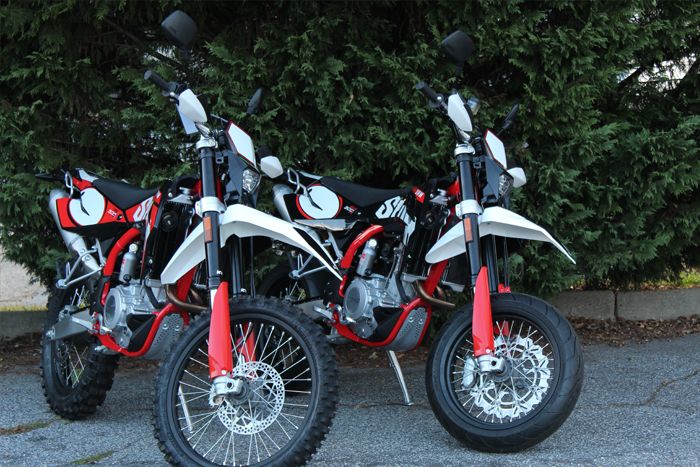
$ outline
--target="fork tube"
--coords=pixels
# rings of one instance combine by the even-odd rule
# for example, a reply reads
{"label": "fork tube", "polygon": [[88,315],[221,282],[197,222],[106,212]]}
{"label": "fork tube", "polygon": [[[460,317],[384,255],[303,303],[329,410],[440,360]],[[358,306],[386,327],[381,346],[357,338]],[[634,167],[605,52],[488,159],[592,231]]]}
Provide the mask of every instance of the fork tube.
{"label": "fork tube", "polygon": [[485,263],[488,269],[489,288],[492,292],[498,290],[498,275],[497,256],[495,239],[495,235],[488,235],[482,239],[482,247]]}
{"label": "fork tube", "polygon": [[[205,249],[208,279],[207,284],[210,291],[214,291],[219,287],[221,281],[219,264],[220,264],[219,252],[220,246],[219,223],[218,211],[208,211],[203,213],[203,220],[205,236]],[[200,156],[200,160],[202,184],[202,197],[217,197],[216,188],[215,161],[215,155],[214,150],[210,147],[204,147],[199,150]]]}
{"label": "fork tube", "polygon": [[[464,229],[467,254],[470,266],[470,285],[474,289],[481,266],[481,260],[479,244],[478,213],[470,212],[472,213],[462,213],[462,220]],[[468,144],[459,144],[455,150],[456,160],[458,165],[461,195],[462,202],[470,200],[475,201],[474,184],[472,173],[472,165],[474,150],[472,146]]]}

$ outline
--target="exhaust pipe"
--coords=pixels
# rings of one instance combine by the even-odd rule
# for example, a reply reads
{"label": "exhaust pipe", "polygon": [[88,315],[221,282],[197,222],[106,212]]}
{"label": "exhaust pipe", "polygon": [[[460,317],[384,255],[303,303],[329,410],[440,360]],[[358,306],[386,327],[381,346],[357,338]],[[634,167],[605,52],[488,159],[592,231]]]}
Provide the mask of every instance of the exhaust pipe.
{"label": "exhaust pipe", "polygon": [[91,254],[87,254],[88,248],[83,238],[75,233],[66,230],[62,228],[57,210],[57,200],[70,197],[65,191],[58,189],[52,189],[49,195],[49,208],[60,233],[69,251],[76,252],[84,267],[90,272],[95,272],[101,269],[98,263]]}

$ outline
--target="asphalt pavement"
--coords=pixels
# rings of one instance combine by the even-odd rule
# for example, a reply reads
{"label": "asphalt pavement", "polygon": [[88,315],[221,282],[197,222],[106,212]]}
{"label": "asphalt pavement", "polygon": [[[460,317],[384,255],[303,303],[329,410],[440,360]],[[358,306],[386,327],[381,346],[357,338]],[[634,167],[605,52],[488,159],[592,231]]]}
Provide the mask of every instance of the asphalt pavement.
{"label": "asphalt pavement", "polygon": [[[559,431],[537,446],[517,454],[484,454],[464,448],[441,427],[430,410],[425,393],[422,368],[406,368],[405,373],[415,405],[411,407],[402,406],[399,388],[390,369],[341,369],[341,402],[331,432],[313,459],[314,465],[509,465],[629,465],[700,465],[700,334],[672,340],[662,340],[616,348],[604,344],[585,347],[586,380],[577,407]],[[0,375],[0,465],[33,466],[95,463],[99,465],[165,465],[151,432],[150,418],[154,369],[120,371],[103,407],[88,421],[70,422],[57,418],[44,403],[37,371],[23,367]]]}

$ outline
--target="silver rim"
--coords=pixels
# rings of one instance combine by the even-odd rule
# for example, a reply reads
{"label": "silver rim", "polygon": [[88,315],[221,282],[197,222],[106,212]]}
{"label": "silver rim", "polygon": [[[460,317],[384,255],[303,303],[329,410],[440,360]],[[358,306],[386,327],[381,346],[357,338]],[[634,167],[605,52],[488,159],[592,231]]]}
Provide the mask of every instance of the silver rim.
{"label": "silver rim", "polygon": [[453,354],[450,367],[451,384],[459,403],[468,414],[480,421],[491,423],[509,423],[525,417],[541,404],[550,389],[554,373],[554,355],[549,341],[543,333],[533,325],[518,319],[508,319],[494,323],[495,354],[506,359],[506,367],[501,374],[485,374],[480,372],[474,358],[471,337],[471,329],[459,340],[461,344]]}
{"label": "silver rim", "polygon": [[[64,386],[71,389],[77,386],[84,371],[89,351],[91,346],[86,343],[77,344],[71,340],[60,340],[55,343],[58,364],[57,369],[59,379]],[[59,319],[71,309],[81,309],[87,307],[87,291],[84,285],[74,291],[69,304],[63,308],[59,314]]]}
{"label": "silver rim", "polygon": [[[301,381],[312,381],[311,369],[307,365],[304,370],[291,376],[289,370],[307,359],[301,346],[294,337],[279,327],[265,322],[248,321],[232,325],[232,335],[234,368],[233,377],[244,381],[245,390],[238,397],[228,396],[217,406],[211,405],[207,341],[203,340],[188,357],[181,371],[177,388],[177,400],[175,411],[178,429],[192,449],[209,462],[222,465],[247,465],[266,461],[288,445],[309,417],[312,390],[294,390],[289,387],[290,383]],[[295,357],[295,363],[291,366],[284,362],[290,358],[290,348]],[[246,349],[246,341],[255,349],[254,359]]]}

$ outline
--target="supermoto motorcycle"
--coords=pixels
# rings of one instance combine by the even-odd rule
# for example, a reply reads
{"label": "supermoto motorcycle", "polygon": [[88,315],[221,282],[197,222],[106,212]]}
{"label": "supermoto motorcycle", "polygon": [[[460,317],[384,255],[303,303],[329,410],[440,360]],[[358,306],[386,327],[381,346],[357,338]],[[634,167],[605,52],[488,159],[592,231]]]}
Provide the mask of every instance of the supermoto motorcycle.
{"label": "supermoto motorcycle", "polygon": [[[341,280],[329,275],[313,257],[295,249],[287,249],[289,261],[278,265],[259,286],[258,293],[284,298],[304,308],[305,312],[322,324],[330,341],[350,341],[388,351],[390,363],[396,372],[407,405],[411,402],[394,352],[414,349],[424,338],[434,309],[455,307],[446,298],[445,290],[468,293],[472,302],[455,312],[435,338],[426,368],[427,394],[437,419],[454,437],[477,450],[505,452],[522,450],[543,440],[560,426],[572,411],[582,386],[583,366],[578,338],[564,316],[540,298],[511,292],[509,283],[508,242],[517,239],[538,240],[551,243],[572,262],[571,254],[544,229],[508,209],[511,190],[526,183],[522,168],[508,168],[504,144],[492,131],[477,132],[473,120],[479,106],[478,98],[463,99],[457,91],[440,95],[423,82],[415,86],[426,96],[431,107],[445,116],[455,135],[454,158],[459,174],[429,180],[425,185],[402,189],[378,189],[292,169],[287,170],[287,182],[274,185],[274,204],[279,215],[286,220],[315,229],[343,272]],[[441,46],[460,72],[467,57],[473,52],[473,42],[459,30],[445,39]],[[505,119],[504,128],[512,125],[517,105]]]}
{"label": "supermoto motorcycle", "polygon": [[[245,271],[253,272],[252,237],[272,239],[306,252],[337,275],[337,268],[315,237],[314,232],[254,209],[261,173],[274,178],[284,173],[276,156],[257,158],[251,138],[232,121],[216,127],[193,91],[183,84],[167,81],[149,70],[144,77],[159,87],[176,106],[186,130],[200,135],[194,147],[198,156],[199,176],[178,177],[156,189],[144,189],[104,178],[80,169],[66,171],[64,177],[42,173],[39,178],[64,181],[66,188],[51,190],[48,206],[65,243],[74,256],[50,296],[48,318],[42,341],[42,375],[46,398],[53,411],[72,420],[92,414],[110,389],[119,356],[164,358],[155,386],[154,427],[159,446],[170,462],[182,465],[245,465],[254,464],[299,465],[312,455],[329,429],[337,401],[337,369],[332,350],[318,326],[297,309],[280,300],[247,296]],[[180,11],[163,20],[163,29],[173,45],[186,50],[197,31],[192,19]],[[303,361],[303,373],[290,366]],[[292,387],[302,380],[303,391]],[[254,108],[258,93],[250,104]]]}

